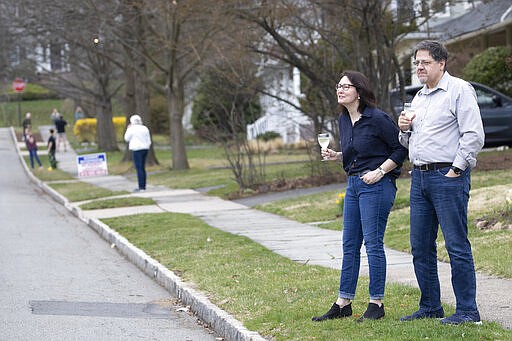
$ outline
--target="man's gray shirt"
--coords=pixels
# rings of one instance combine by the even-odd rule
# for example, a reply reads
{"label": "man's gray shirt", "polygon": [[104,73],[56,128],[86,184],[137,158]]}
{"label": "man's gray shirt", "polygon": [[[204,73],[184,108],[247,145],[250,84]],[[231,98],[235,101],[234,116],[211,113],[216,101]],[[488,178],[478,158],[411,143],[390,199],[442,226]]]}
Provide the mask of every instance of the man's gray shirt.
{"label": "man's gray shirt", "polygon": [[412,106],[415,111],[416,116],[412,122],[411,132],[400,132],[399,137],[400,144],[409,149],[409,159],[415,165],[445,162],[464,170],[469,166],[472,168],[476,166],[476,156],[483,146],[484,142],[484,132],[479,108],[477,102],[475,91],[471,84],[459,78],[453,77],[446,71],[435,88],[429,90],[426,85],[417,93],[412,102]]}

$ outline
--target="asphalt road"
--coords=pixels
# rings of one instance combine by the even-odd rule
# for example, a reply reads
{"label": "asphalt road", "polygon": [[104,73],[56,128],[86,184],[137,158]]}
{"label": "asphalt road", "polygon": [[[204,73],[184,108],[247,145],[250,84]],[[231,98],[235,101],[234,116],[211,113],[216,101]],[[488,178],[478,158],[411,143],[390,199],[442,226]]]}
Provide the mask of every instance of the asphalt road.
{"label": "asphalt road", "polygon": [[0,340],[188,340],[215,340],[215,335],[198,323],[195,317],[186,312],[179,311],[182,307],[173,302],[168,292],[153,281],[120,255],[84,223],[70,213],[37,188],[27,177],[21,166],[7,129],[0,129],[0,239]]}

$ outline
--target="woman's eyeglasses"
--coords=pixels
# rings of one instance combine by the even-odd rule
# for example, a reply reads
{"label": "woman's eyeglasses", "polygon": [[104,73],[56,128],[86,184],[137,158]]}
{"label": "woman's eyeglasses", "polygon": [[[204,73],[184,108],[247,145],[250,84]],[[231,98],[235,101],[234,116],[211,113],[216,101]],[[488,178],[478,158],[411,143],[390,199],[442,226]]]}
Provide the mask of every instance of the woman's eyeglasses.
{"label": "woman's eyeglasses", "polygon": [[349,84],[336,84],[336,90],[340,90],[347,91],[351,88],[349,87],[356,87],[355,85]]}

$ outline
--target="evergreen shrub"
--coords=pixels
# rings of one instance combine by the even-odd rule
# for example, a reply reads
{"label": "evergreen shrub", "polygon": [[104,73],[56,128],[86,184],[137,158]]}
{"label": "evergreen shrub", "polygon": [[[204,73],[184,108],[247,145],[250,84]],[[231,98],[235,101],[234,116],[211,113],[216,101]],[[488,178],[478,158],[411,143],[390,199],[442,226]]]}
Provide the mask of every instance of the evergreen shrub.
{"label": "evergreen shrub", "polygon": [[470,62],[466,66],[463,71],[463,77],[465,80],[472,81],[484,84],[508,95],[508,96],[512,96],[512,47],[499,46],[490,48],[472,58]]}

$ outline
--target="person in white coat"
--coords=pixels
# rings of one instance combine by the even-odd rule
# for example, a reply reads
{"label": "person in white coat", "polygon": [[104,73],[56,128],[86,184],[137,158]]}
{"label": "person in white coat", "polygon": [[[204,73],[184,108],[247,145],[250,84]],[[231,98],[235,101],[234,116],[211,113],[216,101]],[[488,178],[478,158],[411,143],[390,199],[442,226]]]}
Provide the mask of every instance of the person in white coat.
{"label": "person in white coat", "polygon": [[137,192],[146,190],[146,173],[145,166],[146,160],[151,143],[151,138],[149,130],[145,125],[143,125],[141,117],[138,115],[132,115],[130,118],[130,123],[127,127],[124,137],[124,139],[128,144],[129,150],[132,150],[132,157],[138,180],[138,187],[133,191]]}

